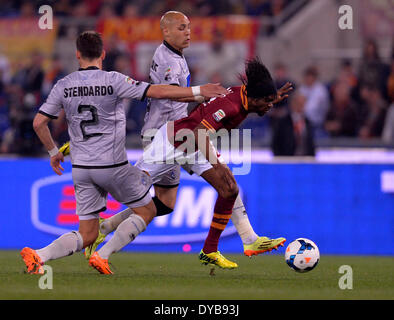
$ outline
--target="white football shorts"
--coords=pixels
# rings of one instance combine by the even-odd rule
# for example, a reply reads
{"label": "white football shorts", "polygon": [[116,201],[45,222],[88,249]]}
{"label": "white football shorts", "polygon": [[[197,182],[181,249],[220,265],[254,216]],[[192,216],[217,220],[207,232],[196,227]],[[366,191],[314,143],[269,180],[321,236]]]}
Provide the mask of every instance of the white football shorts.
{"label": "white football shorts", "polygon": [[[193,153],[187,154],[175,148],[169,141],[167,133],[167,122],[158,130],[150,144],[145,148],[142,156],[135,165],[140,169],[149,173],[154,184],[161,180],[159,179],[174,170],[174,166],[180,166],[185,169],[188,173],[192,174],[194,173],[200,176],[202,174],[206,171],[212,168],[212,166],[202,153],[199,150]],[[218,160],[222,163],[225,161],[221,157],[218,152]]]}
{"label": "white football shorts", "polygon": [[72,174],[74,183],[76,202],[76,212],[80,220],[85,220],[94,219],[99,217],[99,213],[106,210],[107,196],[109,192],[114,199],[121,203],[126,205],[131,208],[141,207],[147,204],[151,201],[151,197],[149,190],[152,184],[152,180],[148,175],[126,161],[123,165],[116,165],[111,167],[99,168],[94,167],[72,168]]}

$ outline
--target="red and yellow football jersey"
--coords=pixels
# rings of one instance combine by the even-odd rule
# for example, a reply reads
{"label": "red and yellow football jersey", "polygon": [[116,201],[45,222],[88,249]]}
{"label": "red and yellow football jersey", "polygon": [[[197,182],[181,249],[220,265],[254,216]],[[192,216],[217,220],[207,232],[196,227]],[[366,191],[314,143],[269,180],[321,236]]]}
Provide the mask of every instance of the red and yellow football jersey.
{"label": "red and yellow football jersey", "polygon": [[213,132],[223,128],[229,130],[237,128],[247,116],[247,98],[244,86],[228,87],[228,93],[225,97],[215,98],[212,99],[208,102],[200,104],[191,112],[189,116],[175,121],[174,124],[174,131],[175,135],[180,129],[187,129],[194,130],[200,123]]}

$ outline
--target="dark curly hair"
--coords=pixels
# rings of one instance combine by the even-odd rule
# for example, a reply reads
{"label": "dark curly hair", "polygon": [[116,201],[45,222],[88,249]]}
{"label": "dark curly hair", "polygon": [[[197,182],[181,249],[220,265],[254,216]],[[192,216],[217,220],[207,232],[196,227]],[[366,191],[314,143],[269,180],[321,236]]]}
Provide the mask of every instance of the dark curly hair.
{"label": "dark curly hair", "polygon": [[254,58],[246,61],[245,68],[245,76],[240,76],[242,83],[246,86],[247,96],[251,98],[262,98],[277,94],[277,90],[274,82],[269,71],[266,67],[260,60],[258,57]]}

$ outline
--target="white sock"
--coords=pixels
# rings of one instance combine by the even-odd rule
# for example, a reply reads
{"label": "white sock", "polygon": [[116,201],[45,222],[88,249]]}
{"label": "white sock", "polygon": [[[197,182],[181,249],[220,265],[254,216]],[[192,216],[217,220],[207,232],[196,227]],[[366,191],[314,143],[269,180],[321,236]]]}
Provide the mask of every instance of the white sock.
{"label": "white sock", "polygon": [[117,229],[117,228],[120,224],[122,222],[126,219],[133,213],[132,209],[128,208],[111,217],[106,219],[101,223],[100,224],[100,230],[103,234],[107,235],[113,231]]}
{"label": "white sock", "polygon": [[146,224],[144,220],[139,216],[135,214],[131,214],[127,219],[120,223],[113,236],[98,252],[101,258],[108,259],[111,254],[120,250],[125,246],[131,242],[142,232],[146,229]]}
{"label": "white sock", "polygon": [[39,256],[43,262],[60,258],[71,255],[75,252],[81,251],[83,246],[83,241],[82,237],[80,233],[76,231],[73,231],[68,233],[64,234],[52,242],[52,243],[45,247],[36,251]]}
{"label": "white sock", "polygon": [[242,240],[243,244],[251,244],[257,240],[258,236],[254,231],[251,225],[242,200],[239,194],[234,204],[233,210],[232,212],[231,219],[233,223],[236,228],[238,233]]}

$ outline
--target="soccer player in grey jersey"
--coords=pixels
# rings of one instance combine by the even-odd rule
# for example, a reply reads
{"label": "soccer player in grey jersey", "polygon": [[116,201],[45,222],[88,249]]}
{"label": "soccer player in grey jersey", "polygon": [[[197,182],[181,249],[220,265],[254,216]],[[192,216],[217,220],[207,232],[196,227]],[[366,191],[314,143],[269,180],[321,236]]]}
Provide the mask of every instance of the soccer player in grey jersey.
{"label": "soccer player in grey jersey", "polygon": [[[191,78],[188,66],[185,58],[183,54],[183,49],[188,47],[190,43],[190,22],[184,14],[174,11],[169,11],[163,15],[160,21],[160,25],[163,36],[163,42],[156,50],[153,57],[150,72],[150,77],[151,83],[158,84],[168,84],[183,87],[189,87]],[[181,99],[176,101],[167,99],[157,100],[149,99],[144,125],[141,131],[143,148],[145,148],[150,144],[151,140],[158,129],[164,124],[169,121],[176,120],[187,116],[187,112],[188,102],[203,100],[203,97],[188,99]],[[169,172],[159,177],[154,177],[154,186],[156,195],[168,208],[174,208],[176,199],[180,176],[180,165],[174,164]],[[141,163],[142,159],[137,162],[137,166]]]}
{"label": "soccer player in grey jersey", "polygon": [[[150,71],[151,82],[156,84],[160,83],[186,87],[190,85],[190,73],[182,50],[190,46],[190,21],[183,13],[175,11],[169,11],[162,16],[160,23],[164,41],[156,50],[152,60]],[[176,100],[151,100],[145,117],[145,123],[142,129],[143,143],[144,148],[150,144],[151,139],[159,128],[168,121],[177,120],[187,116],[188,102],[197,101],[202,102],[203,96]],[[157,215],[170,214],[175,206],[180,176],[180,164],[167,164],[171,168],[167,173],[156,175],[145,167],[142,158],[137,161],[136,166],[150,173],[154,185],[155,193],[154,200],[158,209]],[[239,234],[243,243],[245,255],[250,256],[272,250],[278,244],[279,240],[257,235],[251,225],[242,200],[238,195],[233,209],[231,219]],[[102,235],[108,234],[116,229],[117,225],[131,214],[132,209],[127,209],[99,224]],[[85,252],[92,252],[99,243],[105,239],[103,235]],[[186,171],[190,171],[188,165],[182,166]]]}
{"label": "soccer player in grey jersey", "polygon": [[[76,55],[80,65],[79,71],[74,72],[57,82],[33,121],[33,126],[41,141],[49,153],[51,166],[58,175],[62,174],[63,169],[60,163],[64,160],[63,155],[56,147],[48,127],[49,121],[57,117],[63,107],[66,116],[71,143],[71,161],[77,208],[76,212],[80,219],[79,230],[66,233],[44,248],[36,250],[27,247],[20,251],[29,273],[43,273],[42,264],[49,260],[55,259],[70,255],[93,243],[98,236],[99,220],[99,213],[106,210],[107,193],[110,193],[118,201],[133,209],[133,213],[121,223],[110,242],[120,248],[127,244],[143,231],[156,214],[156,207],[150,195],[151,180],[149,176],[128,162],[125,147],[125,113],[121,100],[125,98],[143,99],[147,97],[156,98],[189,98],[200,94],[208,98],[222,95],[227,91],[219,85],[210,84],[194,88],[186,88],[167,85],[154,85],[133,79],[117,72],[107,72],[102,70],[102,61],[105,56],[101,36],[95,32],[87,31],[78,36]],[[101,273],[111,273],[106,257],[114,251],[106,252],[105,250],[91,257],[89,263]]]}

